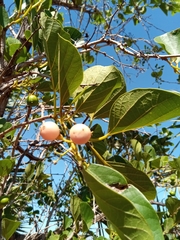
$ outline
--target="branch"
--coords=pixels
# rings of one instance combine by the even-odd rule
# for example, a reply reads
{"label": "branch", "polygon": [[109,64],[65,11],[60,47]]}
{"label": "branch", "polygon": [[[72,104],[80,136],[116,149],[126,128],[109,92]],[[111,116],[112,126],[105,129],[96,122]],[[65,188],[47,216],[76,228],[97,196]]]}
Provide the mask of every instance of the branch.
{"label": "branch", "polygon": [[[82,49],[84,50],[80,51],[81,53],[91,51],[95,49],[93,48],[102,47],[106,47],[111,45],[115,45],[117,47],[123,52],[128,55],[139,58],[144,58],[148,59],[152,58],[166,60],[166,62],[168,58],[171,58],[180,57],[180,54],[168,54],[164,55],[154,54],[146,54],[141,51],[137,51],[131,48],[133,50],[130,50],[125,47],[127,45],[120,42],[118,42],[110,38],[106,39],[104,35],[103,37],[99,39],[92,42],[89,42],[79,46],[78,45],[76,46],[78,49]],[[99,44],[103,44],[104,43],[106,44],[103,46],[99,46]]]}
{"label": "branch", "polygon": [[85,5],[87,4],[81,5],[77,5],[73,3],[71,3],[66,0],[53,0],[52,3],[54,5],[61,6],[69,9],[70,10],[76,10],[80,12],[83,12],[81,11],[91,14],[96,8],[92,5]]}
{"label": "branch", "polygon": [[5,63],[4,56],[5,44],[5,40],[6,30],[3,28],[4,29],[0,30],[0,72],[2,72],[4,68]]}
{"label": "branch", "polygon": [[35,156],[29,152],[29,148],[26,148],[25,150],[18,144],[16,147],[16,148],[22,155],[27,157],[31,160],[38,161],[42,161],[45,159],[43,158],[39,158]]}
{"label": "branch", "polygon": [[46,119],[53,118],[53,117],[52,115],[48,115],[43,117],[33,119],[33,120],[22,122],[24,123],[19,123],[18,125],[14,125],[8,129],[1,133],[0,134],[0,139],[4,137],[7,133],[11,131],[21,127],[24,126],[28,125],[35,122],[41,122]]}
{"label": "branch", "polygon": [[151,200],[153,201],[150,201],[151,204],[161,206],[166,206],[164,203],[155,201]]}
{"label": "branch", "polygon": [[0,95],[0,117],[3,117],[5,110],[5,109],[7,105],[11,90],[10,89],[10,88],[7,89],[6,87],[5,91],[1,92],[0,90],[1,97]]}
{"label": "branch", "polygon": [[[69,177],[66,181],[66,183],[64,187],[61,191],[62,192],[58,195],[57,199],[61,199],[61,198],[64,194],[67,188],[70,184],[72,180],[73,174],[74,176],[74,171],[72,171],[70,175],[69,176]],[[57,200],[52,206],[52,208],[50,212],[49,213],[46,224],[46,228],[48,227],[51,220],[53,214],[55,210],[56,209],[59,202]],[[61,231],[60,230],[58,227],[55,231],[57,233],[59,232],[57,231]],[[58,192],[57,190],[56,194]]]}

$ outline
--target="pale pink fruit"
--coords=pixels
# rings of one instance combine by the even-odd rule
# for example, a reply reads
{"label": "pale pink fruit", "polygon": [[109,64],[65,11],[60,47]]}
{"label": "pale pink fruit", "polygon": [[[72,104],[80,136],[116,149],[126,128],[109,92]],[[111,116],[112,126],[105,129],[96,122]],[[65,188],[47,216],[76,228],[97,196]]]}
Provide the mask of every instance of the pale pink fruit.
{"label": "pale pink fruit", "polygon": [[91,137],[92,133],[89,127],[84,124],[82,124],[78,123],[80,124],[75,124],[70,130],[69,135],[70,133],[70,139],[76,144],[84,144],[88,142]]}
{"label": "pale pink fruit", "polygon": [[47,121],[43,123],[40,127],[40,134],[42,137],[43,138],[46,140],[47,140],[51,141],[56,139],[60,134],[60,130],[57,124],[51,121]]}

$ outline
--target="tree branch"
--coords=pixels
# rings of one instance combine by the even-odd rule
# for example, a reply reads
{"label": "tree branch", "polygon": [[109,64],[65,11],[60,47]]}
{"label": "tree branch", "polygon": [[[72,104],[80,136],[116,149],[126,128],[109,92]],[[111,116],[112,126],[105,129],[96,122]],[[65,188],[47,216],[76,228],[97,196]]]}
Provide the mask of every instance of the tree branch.
{"label": "tree branch", "polygon": [[54,5],[60,6],[70,9],[68,10],[73,10],[82,11],[90,14],[94,11],[95,7],[92,5],[85,5],[87,4],[81,5],[77,5],[73,3],[68,2],[67,0],[53,0],[52,3]]}

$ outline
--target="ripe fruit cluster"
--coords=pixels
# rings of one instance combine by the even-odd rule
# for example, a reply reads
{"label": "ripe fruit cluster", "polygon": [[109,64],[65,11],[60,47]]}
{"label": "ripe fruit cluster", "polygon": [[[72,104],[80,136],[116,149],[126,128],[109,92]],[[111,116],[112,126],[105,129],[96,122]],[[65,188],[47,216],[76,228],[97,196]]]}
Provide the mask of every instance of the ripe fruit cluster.
{"label": "ripe fruit cluster", "polygon": [[84,124],[82,124],[78,123],[80,124],[75,124],[70,130],[70,139],[76,144],[84,144],[88,142],[90,140],[92,133],[89,127]]}
{"label": "ripe fruit cluster", "polygon": [[[69,134],[71,139],[73,143],[81,145],[86,143],[90,140],[92,133],[89,127],[84,124],[75,124],[70,130]],[[60,130],[57,124],[51,121],[45,121],[40,127],[40,133],[41,137],[45,139],[45,140],[52,141],[57,139],[60,135]]]}

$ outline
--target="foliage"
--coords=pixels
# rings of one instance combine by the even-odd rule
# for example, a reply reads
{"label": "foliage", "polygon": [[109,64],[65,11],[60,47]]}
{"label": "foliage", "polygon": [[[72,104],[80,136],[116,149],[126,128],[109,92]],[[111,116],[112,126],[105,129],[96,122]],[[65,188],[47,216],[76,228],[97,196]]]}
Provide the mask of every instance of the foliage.
{"label": "foliage", "polygon": [[[166,62],[168,67],[172,67],[175,74],[179,74],[179,29],[158,36],[153,40],[137,39],[126,31],[126,25],[132,22],[135,29],[140,24],[146,23],[146,12],[157,8],[167,15],[178,13],[180,9],[179,2],[149,1],[88,1],[76,0],[71,2],[50,0],[28,1],[15,0],[9,11],[5,2],[0,2],[0,118],[0,237],[7,239],[14,237],[25,228],[24,236],[36,239],[42,235],[47,239],[99,239],[150,239],[180,239],[179,229],[180,217],[179,210],[180,202],[176,195],[178,190],[180,173],[180,158],[172,154],[179,144],[174,145],[173,130],[179,128],[180,93],[157,88],[138,88],[128,91],[127,84],[128,69],[132,69],[139,74],[147,66],[151,66],[150,59]],[[69,131],[78,122],[88,125],[92,132],[91,140],[81,145],[74,144],[70,138]],[[59,135],[54,141],[47,141],[41,138],[39,128],[46,120],[55,122],[61,131]],[[157,82],[162,80],[164,67],[157,64],[151,68],[151,75]],[[108,66],[95,64],[99,56],[107,57],[112,62]],[[158,187],[166,189],[168,194],[164,202],[159,201]],[[169,128],[161,127],[160,123],[174,118],[178,118]],[[160,131],[153,132],[154,127]],[[127,58],[130,64],[126,64]],[[93,228],[98,228],[98,232]]]}

